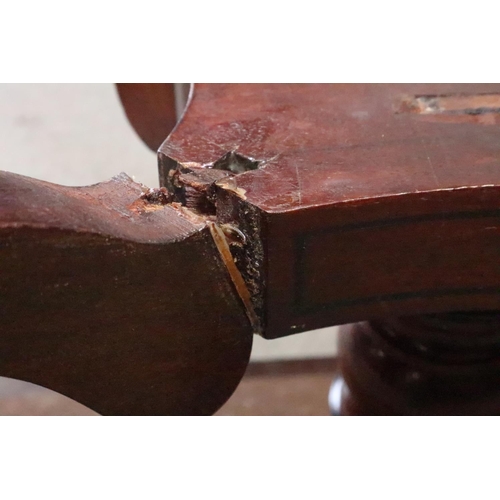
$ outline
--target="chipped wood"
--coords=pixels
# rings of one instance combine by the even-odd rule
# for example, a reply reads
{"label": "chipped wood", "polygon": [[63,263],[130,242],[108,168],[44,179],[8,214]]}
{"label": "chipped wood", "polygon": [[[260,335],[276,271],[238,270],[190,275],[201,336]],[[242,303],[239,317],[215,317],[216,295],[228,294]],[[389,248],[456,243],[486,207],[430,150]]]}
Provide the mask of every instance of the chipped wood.
{"label": "chipped wood", "polygon": [[[252,330],[244,307],[205,222],[187,218],[181,211],[164,202],[162,190],[144,192],[144,187],[121,175],[107,182],[83,188],[64,187],[0,171],[0,374],[44,386],[76,400],[101,414],[114,415],[187,415],[212,414],[227,400],[243,376],[251,350]],[[140,204],[151,204],[156,210],[138,209]]]}

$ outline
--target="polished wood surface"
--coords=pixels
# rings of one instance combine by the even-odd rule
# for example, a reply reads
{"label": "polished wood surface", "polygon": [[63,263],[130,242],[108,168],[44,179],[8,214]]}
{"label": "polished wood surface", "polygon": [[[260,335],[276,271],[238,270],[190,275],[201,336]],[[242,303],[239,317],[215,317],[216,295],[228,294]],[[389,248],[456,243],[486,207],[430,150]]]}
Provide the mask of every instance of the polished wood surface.
{"label": "polished wood surface", "polygon": [[207,226],[185,216],[182,211],[168,204],[168,197],[163,190],[148,190],[123,174],[107,182],[84,188],[64,187],[13,174],[0,172],[0,374],[44,386],[76,400],[101,414],[191,415],[212,414],[227,400],[243,376],[251,350],[252,332],[245,310]]}
{"label": "polished wood surface", "polygon": [[[349,413],[468,413],[472,407],[461,405],[415,406],[410,386],[400,385],[398,363],[374,372],[373,378],[395,377],[399,396],[387,382],[366,397],[386,391],[391,404],[360,404],[372,381],[362,370],[367,358],[357,344],[361,332],[376,340],[379,331],[395,331],[398,344],[418,332],[401,318],[411,315],[421,321],[421,331],[437,332],[425,318],[434,317],[448,326],[451,312],[461,311],[487,326],[486,340],[472,327],[468,346],[476,353],[487,339],[489,358],[496,360],[498,347],[488,317],[500,308],[500,138],[500,84],[281,85],[194,85],[187,109],[171,134],[173,101],[165,86],[119,93],[132,125],[151,147],[157,147],[162,189],[150,190],[123,177],[88,188],[67,188],[8,174],[0,175],[0,286],[5,334],[0,341],[0,374],[39,383],[74,398],[103,414],[207,414],[219,408],[237,386],[248,360],[252,332],[271,339],[330,325],[369,320],[368,327],[355,326],[341,357],[342,372],[352,396]],[[463,385],[470,392],[496,383],[494,369],[486,378],[477,375],[486,360],[449,359],[449,352],[429,360],[424,353],[409,353],[401,346],[399,364],[429,364],[423,372],[459,371],[464,363],[475,382]],[[444,379],[457,389],[461,384],[446,375],[432,379],[419,394],[428,399]],[[464,340],[460,329],[452,330],[447,348],[452,350]],[[497,406],[475,400],[477,412],[496,413]]]}
{"label": "polished wood surface", "polygon": [[214,182],[217,220],[238,226],[247,238],[246,248],[237,255],[239,266],[248,283],[265,337],[273,338],[325,326],[393,315],[445,312],[456,310],[500,309],[500,267],[489,264],[500,259],[500,129],[497,124],[499,85],[437,85],[196,85],[184,118],[160,149],[160,172],[164,185],[171,189],[179,173],[195,175],[210,168],[228,171],[232,180]]}
{"label": "polished wood surface", "polygon": [[339,413],[343,415],[500,415],[500,312],[456,313],[389,318],[380,321],[360,323],[343,327],[340,338],[339,361],[343,382],[342,398]]}
{"label": "polished wood surface", "polygon": [[174,84],[160,83],[117,83],[116,87],[122,104],[129,122],[139,136],[150,149],[155,152],[175,126],[177,122],[177,115],[176,98]]}

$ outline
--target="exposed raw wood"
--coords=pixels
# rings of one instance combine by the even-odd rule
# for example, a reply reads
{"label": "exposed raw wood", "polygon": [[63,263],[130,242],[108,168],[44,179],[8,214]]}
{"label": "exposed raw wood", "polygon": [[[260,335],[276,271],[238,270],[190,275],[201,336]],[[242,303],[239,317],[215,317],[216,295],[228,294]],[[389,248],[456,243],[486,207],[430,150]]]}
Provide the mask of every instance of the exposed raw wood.
{"label": "exposed raw wood", "polygon": [[[160,175],[165,186],[175,172],[216,167],[233,157],[253,168],[230,170],[230,176],[215,184],[217,221],[235,226],[247,237],[245,248],[233,248],[234,256],[252,294],[253,304],[263,326],[263,335],[272,338],[330,325],[400,314],[434,313],[461,310],[500,309],[500,268],[491,264],[500,260],[500,128],[473,121],[440,121],[421,113],[401,113],[395,104],[411,96],[439,96],[440,107],[496,106],[500,84],[296,85],[195,85],[193,97],[181,123],[160,148]],[[233,189],[225,188],[230,181]]]}
{"label": "exposed raw wood", "polygon": [[102,414],[188,415],[213,413],[227,400],[243,376],[251,351],[252,331],[244,308],[207,226],[187,219],[171,205],[164,205],[160,190],[155,195],[123,174],[107,182],[85,188],[63,187],[12,174],[0,172],[0,374],[38,384],[66,395]]}
{"label": "exposed raw wood", "polygon": [[[498,336],[500,301],[500,117],[499,84],[289,85],[241,85],[195,85],[188,110],[158,151],[162,188],[149,190],[123,177],[88,188],[67,188],[8,174],[0,174],[0,302],[3,332],[0,341],[0,374],[24,379],[55,389],[102,413],[204,414],[213,412],[227,399],[241,378],[249,356],[252,328],[270,339],[330,325],[370,319],[354,327],[344,343],[340,364],[346,382],[345,413],[498,413]],[[131,123],[150,146],[157,147],[173,126],[175,110],[172,88],[141,86],[120,91]],[[474,393],[492,395],[479,400]]]}

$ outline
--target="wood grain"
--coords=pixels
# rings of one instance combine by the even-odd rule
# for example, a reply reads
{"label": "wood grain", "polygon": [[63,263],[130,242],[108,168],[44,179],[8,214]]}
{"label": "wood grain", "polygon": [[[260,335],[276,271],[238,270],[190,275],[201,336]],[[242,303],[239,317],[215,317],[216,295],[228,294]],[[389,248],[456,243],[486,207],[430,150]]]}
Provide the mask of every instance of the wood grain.
{"label": "wood grain", "polygon": [[[245,235],[248,242],[243,250],[234,249],[238,264],[249,286],[265,337],[274,338],[329,325],[390,316],[466,310],[500,309],[500,268],[494,264],[500,259],[500,130],[495,121],[499,111],[492,105],[500,94],[500,84],[283,85],[240,84],[236,85],[195,85],[192,98],[181,122],[159,150],[161,180],[169,189],[176,173],[212,169],[229,169],[230,180],[215,182],[217,221],[237,226]],[[436,113],[417,112],[407,104],[423,96],[436,104]],[[228,168],[229,155],[236,166]]]}
{"label": "wood grain", "polygon": [[180,209],[166,203],[164,191],[150,191],[122,174],[108,182],[84,188],[63,187],[0,171],[0,375],[28,381],[59,392],[102,414],[140,415],[185,415],[212,414],[227,400],[243,375],[250,355],[252,332],[246,313],[206,225],[187,218]]}
{"label": "wood grain", "polygon": [[[281,85],[195,85],[188,108],[172,133],[175,104],[172,91],[164,86],[120,90],[129,120],[152,149],[159,147],[160,190],[147,190],[123,176],[94,187],[67,188],[8,174],[0,174],[0,285],[3,333],[0,340],[0,374],[50,387],[104,414],[208,414],[216,410],[229,396],[241,378],[249,356],[252,328],[269,339],[349,321],[372,320],[366,325],[392,325],[390,318],[460,311],[474,311],[483,318],[500,309],[500,101],[499,84]],[[370,342],[354,333],[343,360]],[[400,378],[397,363],[374,375]],[[406,402],[412,393],[404,389],[397,411],[411,411]],[[364,356],[343,371],[354,380]],[[466,387],[478,390],[498,378],[493,368],[491,378]],[[405,323],[396,337],[403,340],[416,332]],[[371,382],[367,377],[355,387],[361,394]],[[429,372],[440,369],[441,357],[429,364]],[[470,368],[471,378],[482,372],[482,363]],[[425,400],[435,388],[431,383],[420,394]],[[496,357],[496,339],[489,355]],[[490,413],[497,408],[477,405]],[[412,361],[406,352],[400,363]]]}

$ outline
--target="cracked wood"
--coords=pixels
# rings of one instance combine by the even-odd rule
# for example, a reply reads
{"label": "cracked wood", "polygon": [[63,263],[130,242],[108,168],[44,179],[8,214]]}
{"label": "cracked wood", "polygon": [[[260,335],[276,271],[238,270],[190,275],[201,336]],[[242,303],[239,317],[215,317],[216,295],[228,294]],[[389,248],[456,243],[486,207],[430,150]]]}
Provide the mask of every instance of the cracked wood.
{"label": "cracked wood", "polygon": [[0,375],[32,382],[64,394],[102,414],[139,415],[187,415],[212,414],[228,399],[243,376],[251,350],[252,330],[244,308],[207,226],[188,219],[173,206],[164,204],[163,191],[154,193],[123,175],[104,183],[82,188],[64,187],[0,171]]}
{"label": "cracked wood", "polygon": [[[167,187],[171,173],[185,169],[209,169],[231,157],[246,158],[258,168],[233,171],[213,187],[214,218],[220,224],[231,224],[245,235],[247,243],[243,248],[232,247],[233,255],[246,282],[265,337],[272,338],[326,326],[393,315],[444,312],[457,310],[500,309],[500,272],[496,263],[500,257],[500,129],[497,124],[499,84],[391,84],[327,85],[223,84],[219,85],[195,85],[190,104],[176,128],[159,149],[160,178]],[[430,106],[440,112],[409,112],[398,107],[406,98]],[[220,187],[231,181],[232,191]]]}

